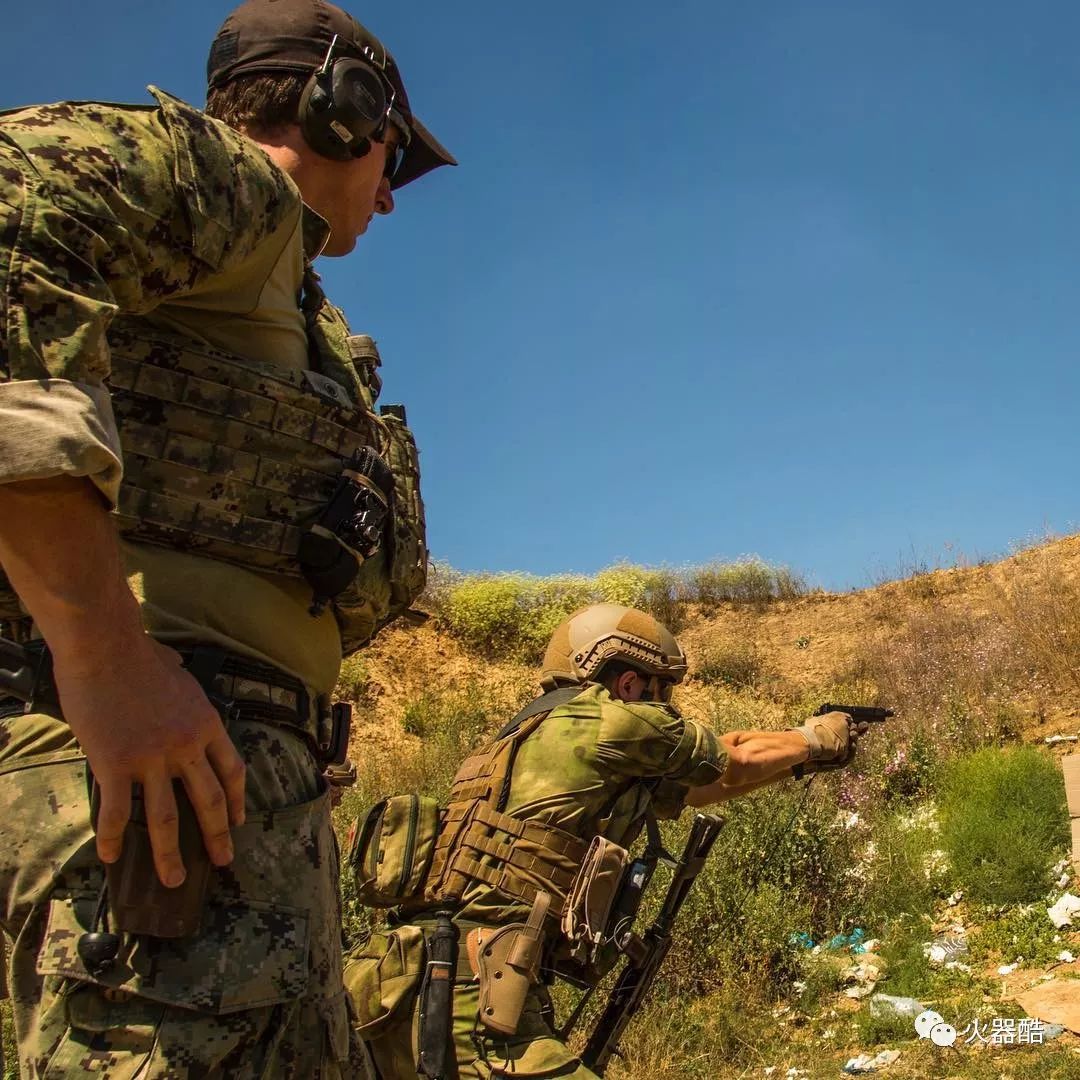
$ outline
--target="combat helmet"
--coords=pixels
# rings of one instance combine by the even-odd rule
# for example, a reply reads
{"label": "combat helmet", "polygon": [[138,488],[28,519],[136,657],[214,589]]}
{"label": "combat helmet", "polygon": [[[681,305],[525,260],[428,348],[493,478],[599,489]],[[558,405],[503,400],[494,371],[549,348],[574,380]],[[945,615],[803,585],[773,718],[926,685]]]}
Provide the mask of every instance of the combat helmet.
{"label": "combat helmet", "polygon": [[682,682],[687,670],[686,658],[678,642],[668,629],[651,615],[633,608],[611,603],[599,603],[579,609],[556,628],[544,656],[541,686],[547,690],[593,681],[605,662],[617,660],[669,684]]}

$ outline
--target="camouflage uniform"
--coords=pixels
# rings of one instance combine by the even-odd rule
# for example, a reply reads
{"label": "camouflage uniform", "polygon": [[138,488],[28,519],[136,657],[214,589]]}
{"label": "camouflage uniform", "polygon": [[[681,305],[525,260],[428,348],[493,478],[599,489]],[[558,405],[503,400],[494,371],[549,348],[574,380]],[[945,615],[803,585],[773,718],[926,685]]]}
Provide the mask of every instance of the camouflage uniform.
{"label": "camouflage uniform", "polygon": [[[157,106],[139,107],[67,103],[6,113],[0,124],[0,483],[64,474],[89,477],[112,507],[117,505],[128,451],[124,421],[116,422],[107,391],[114,315],[136,317],[135,324],[290,371],[310,366],[308,332],[298,299],[306,278],[305,253],[318,254],[327,226],[304,209],[296,186],[252,142],[157,90]],[[239,721],[229,730],[247,766],[245,826],[234,830],[235,862],[213,874],[202,934],[193,939],[125,938],[118,961],[103,977],[91,979],[74,952],[78,937],[88,928],[102,879],[89,822],[85,760],[62,718],[38,712],[0,722],[0,919],[9,943],[8,970],[23,1076],[334,1077],[351,1073],[348,1006],[341,975],[337,853],[320,766],[302,733],[287,726]],[[303,581],[136,540],[122,546],[147,630],[169,644],[210,643],[286,670],[317,695],[332,689],[342,654],[342,633],[332,613],[309,617],[310,589]],[[356,635],[361,641],[387,612],[383,602]],[[349,393],[368,406],[374,395],[354,380]],[[9,593],[0,619],[16,616]]]}
{"label": "camouflage uniform", "polygon": [[[555,707],[516,750],[505,809],[513,817],[552,826],[587,841],[599,834],[625,847],[636,839],[649,811],[661,819],[678,817],[690,788],[713,782],[722,775],[727,758],[715,734],[666,705],[619,701],[600,684],[588,684],[568,703]],[[533,990],[516,1034],[510,1038],[488,1031],[478,1020],[478,987],[462,962],[454,995],[454,1036],[460,1075],[485,1078],[495,1075],[592,1077],[554,1033],[546,991],[540,986]],[[416,1018],[411,996],[386,980],[380,990],[399,1008],[395,1015],[376,1016],[371,993],[379,993],[379,964],[385,977],[397,959],[390,946],[401,950],[409,940],[408,925],[387,934],[376,934],[346,962],[345,982],[356,1003],[359,1020],[382,1077],[410,1076],[415,1068]],[[454,916],[461,927],[495,926],[526,919],[529,908],[479,880],[467,888]]]}

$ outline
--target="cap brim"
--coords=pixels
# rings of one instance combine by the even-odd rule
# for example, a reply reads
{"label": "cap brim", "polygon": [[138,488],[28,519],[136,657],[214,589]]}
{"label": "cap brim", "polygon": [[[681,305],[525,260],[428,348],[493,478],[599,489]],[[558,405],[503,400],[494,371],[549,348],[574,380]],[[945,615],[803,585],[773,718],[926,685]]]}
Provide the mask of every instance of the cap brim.
{"label": "cap brim", "polygon": [[395,191],[440,166],[458,164],[456,160],[414,115],[408,121],[411,133],[411,139],[401,164],[391,186]]}

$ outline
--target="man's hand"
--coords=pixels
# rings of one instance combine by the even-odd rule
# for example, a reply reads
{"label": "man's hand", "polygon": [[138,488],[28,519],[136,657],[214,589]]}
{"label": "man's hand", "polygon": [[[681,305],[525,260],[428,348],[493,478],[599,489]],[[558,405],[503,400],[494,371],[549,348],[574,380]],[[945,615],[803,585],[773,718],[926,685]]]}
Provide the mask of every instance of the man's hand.
{"label": "man's hand", "polygon": [[858,738],[868,730],[869,724],[865,721],[857,724],[845,713],[835,711],[819,716],[810,717],[801,727],[792,729],[805,739],[809,748],[809,756],[802,771],[808,773],[837,769],[848,765],[856,754]]}
{"label": "man's hand", "polygon": [[141,785],[157,874],[165,886],[177,887],[186,874],[179,852],[178,815],[172,780],[181,779],[197,816],[211,862],[225,866],[234,858],[229,826],[243,824],[245,766],[227,734],[219,716],[194,678],[182,669],[177,653],[144,636],[142,645],[117,661],[91,669],[55,659],[55,676],[64,716],[87,756],[101,794],[96,826],[97,853],[102,862],[113,863],[121,856],[124,829],[131,813],[132,784]]}
{"label": "man's hand", "polygon": [[89,759],[101,792],[96,834],[99,858],[112,863],[120,857],[124,827],[130,816],[133,783],[141,784],[157,874],[167,887],[183,882],[184,872],[178,849],[178,814],[171,781],[181,779],[196,813],[209,856],[219,866],[232,861],[229,824],[242,824],[244,812],[244,766],[218,715],[195,680],[181,668],[178,655],[146,636],[138,607],[124,576],[115,527],[100,496],[84,478],[59,477],[0,485],[0,563],[52,652],[55,677],[65,718]]}

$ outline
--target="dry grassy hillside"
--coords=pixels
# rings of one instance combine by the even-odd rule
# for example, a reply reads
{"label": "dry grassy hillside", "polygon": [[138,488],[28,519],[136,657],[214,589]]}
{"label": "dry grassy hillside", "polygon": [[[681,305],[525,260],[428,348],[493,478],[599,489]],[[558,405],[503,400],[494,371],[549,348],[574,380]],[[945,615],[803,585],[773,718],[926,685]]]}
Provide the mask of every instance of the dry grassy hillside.
{"label": "dry grassy hillside", "polygon": [[[679,704],[688,715],[708,711],[705,688],[693,677],[713,650],[742,645],[757,654],[761,670],[795,696],[856,677],[869,660],[899,638],[906,648],[915,639],[954,629],[957,623],[980,629],[987,640],[997,639],[1006,623],[1014,623],[1015,649],[1010,661],[1021,663],[1056,646],[1049,636],[1056,633],[1067,648],[1073,644],[1070,632],[1080,632],[1080,612],[1067,611],[1069,596],[1080,591],[1080,535],[1029,549],[997,563],[933,571],[859,591],[844,593],[814,592],[796,599],[753,604],[729,603],[706,609],[690,603],[679,636],[689,656],[691,677],[679,691]],[[529,691],[537,669],[536,664],[479,655],[466,647],[434,617],[419,625],[400,619],[363,654],[368,686],[353,749],[362,756],[370,747],[387,748],[402,739],[401,720],[407,703],[435,690],[461,691],[477,683]],[[1023,733],[1029,738],[1080,730],[1080,695],[1068,694],[1072,669],[1080,690],[1080,655],[1043,656],[1058,681],[1058,694],[1032,683],[1024,696]],[[1039,626],[1049,614],[1053,625]]]}
{"label": "dry grassy hillside", "polygon": [[[1060,861],[1068,849],[1068,827],[1057,757],[1074,745],[1046,746],[1046,736],[1080,733],[1080,536],[1028,549],[998,563],[929,572],[844,595],[806,591],[795,576],[754,562],[673,572],[616,566],[593,577],[453,576],[427,595],[425,621],[401,621],[345,666],[340,690],[358,703],[352,748],[361,779],[340,810],[341,826],[363,805],[392,791],[419,790],[441,797],[462,757],[534,694],[540,644],[565,612],[601,596],[647,607],[675,629],[689,654],[690,674],[675,698],[682,710],[721,729],[791,725],[825,701],[890,704],[898,715],[863,741],[855,767],[823,778],[811,791],[792,782],[724,806],[728,822],[686,910],[652,1003],[627,1036],[625,1061],[611,1065],[611,1078],[836,1078],[850,1057],[899,1050],[900,1056],[879,1071],[893,1080],[952,1077],[986,1080],[1008,1077],[1080,1078],[1080,1033],[1063,1032],[1044,1046],[956,1046],[946,1051],[916,1037],[910,1018],[881,1017],[872,1004],[880,994],[915,997],[957,1025],[1019,1022],[1025,1015],[1015,996],[1052,980],[1080,994],[1080,962],[1060,959],[1080,952],[1080,931],[1054,928],[1045,914],[1048,902],[1080,886]],[[961,964],[943,967],[928,956],[929,945],[944,934],[964,941]],[[869,960],[834,942],[854,930],[876,940]],[[371,916],[352,903],[345,883],[348,930],[361,933]],[[683,821],[669,832],[669,845],[679,845]]]}

